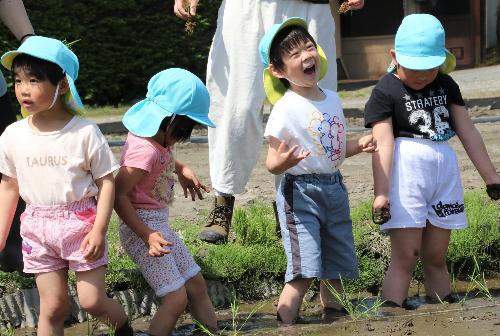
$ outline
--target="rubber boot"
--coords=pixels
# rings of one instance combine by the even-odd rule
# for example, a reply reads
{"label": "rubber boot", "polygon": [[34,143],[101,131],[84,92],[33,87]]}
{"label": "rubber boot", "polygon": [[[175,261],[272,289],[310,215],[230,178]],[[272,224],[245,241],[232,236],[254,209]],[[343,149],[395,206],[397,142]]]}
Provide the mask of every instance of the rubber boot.
{"label": "rubber boot", "polygon": [[209,215],[207,223],[199,234],[199,239],[211,243],[219,243],[227,241],[228,236],[231,224],[235,198],[234,196],[216,196],[214,200],[214,205]]}

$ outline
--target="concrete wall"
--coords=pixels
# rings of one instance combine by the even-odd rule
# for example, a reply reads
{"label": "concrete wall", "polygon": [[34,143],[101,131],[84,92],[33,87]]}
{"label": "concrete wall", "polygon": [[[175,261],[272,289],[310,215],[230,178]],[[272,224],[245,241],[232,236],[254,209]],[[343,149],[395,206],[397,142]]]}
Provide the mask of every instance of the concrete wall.
{"label": "concrete wall", "polygon": [[496,33],[497,27],[497,8],[500,3],[500,0],[487,0],[485,3],[485,36],[486,48],[496,46],[498,42]]}

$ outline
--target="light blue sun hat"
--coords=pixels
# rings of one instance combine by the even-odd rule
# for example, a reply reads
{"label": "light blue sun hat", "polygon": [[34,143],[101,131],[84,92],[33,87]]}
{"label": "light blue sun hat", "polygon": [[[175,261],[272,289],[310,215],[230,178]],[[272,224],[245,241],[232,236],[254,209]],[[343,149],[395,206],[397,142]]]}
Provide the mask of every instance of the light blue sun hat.
{"label": "light blue sun hat", "polygon": [[[56,39],[40,36],[32,36],[25,41],[17,50],[6,52],[1,58],[2,65],[10,71],[15,57],[21,54],[25,54],[54,63],[61,67],[65,74],[69,85],[69,90],[63,97],[63,102],[71,113],[79,115],[83,113],[84,108],[74,83],[78,77],[79,63],[77,56],[62,42]],[[21,113],[26,117],[29,113],[21,107]]]}
{"label": "light blue sun hat", "polygon": [[210,102],[209,94],[205,86],[199,78],[190,72],[186,70],[178,68],[171,68],[158,73],[151,78],[148,83],[148,90],[146,98],[132,106],[125,114],[122,121],[124,125],[129,131],[135,135],[143,137],[152,137],[158,132],[160,125],[164,118],[174,115],[184,115],[197,122],[210,127],[216,127],[208,117]]}
{"label": "light blue sun hat", "polygon": [[[445,32],[443,26],[437,18],[429,14],[412,14],[405,17],[402,22],[397,31],[395,39],[395,47],[396,59],[399,64],[407,69],[416,70],[426,70],[439,67],[440,72],[447,73],[453,71],[456,65],[456,59],[454,55],[445,48]],[[395,70],[395,64],[392,63],[386,71],[391,72]]]}
{"label": "light blue sun hat", "polygon": [[[263,79],[265,92],[268,99],[271,104],[275,104],[284,95],[287,90],[286,86],[277,78],[272,75],[269,69],[270,59],[270,51],[272,43],[276,35],[284,28],[290,26],[299,26],[308,29],[307,23],[304,19],[297,17],[292,17],[278,24],[275,24],[268,29],[259,43],[259,52],[261,63],[264,68],[264,74]],[[322,48],[317,43],[316,47],[320,58],[320,74],[319,79],[322,79],[326,75],[328,68],[328,60]]]}

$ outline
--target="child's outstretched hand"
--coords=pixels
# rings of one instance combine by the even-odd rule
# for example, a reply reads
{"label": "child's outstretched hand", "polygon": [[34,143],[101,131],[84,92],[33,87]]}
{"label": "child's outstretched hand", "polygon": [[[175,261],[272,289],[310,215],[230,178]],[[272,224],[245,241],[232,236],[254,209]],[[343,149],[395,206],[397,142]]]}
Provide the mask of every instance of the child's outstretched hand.
{"label": "child's outstretched hand", "polygon": [[298,164],[302,160],[309,156],[311,152],[303,150],[302,148],[298,154],[295,152],[299,149],[299,145],[295,145],[287,151],[287,144],[285,141],[281,141],[277,151],[278,156],[277,161],[277,166],[281,167],[284,171]]}
{"label": "child's outstretched hand", "polygon": [[176,164],[176,171],[178,178],[179,183],[183,189],[185,198],[189,197],[188,196],[188,190],[191,196],[193,202],[196,200],[196,194],[201,201],[203,199],[202,190],[207,193],[211,192],[209,188],[201,183],[197,177],[187,166],[183,165],[177,161]]}
{"label": "child's outstretched hand", "polygon": [[157,231],[151,231],[147,238],[147,244],[149,249],[148,252],[149,256],[156,257],[160,257],[171,252],[170,249],[165,248],[173,245],[170,241],[165,240],[161,232]]}
{"label": "child's outstretched hand", "polygon": [[105,237],[102,233],[97,230],[92,229],[84,238],[80,246],[80,251],[84,253],[84,258],[89,261],[94,261],[99,259],[103,256],[105,248]]}
{"label": "child's outstretched hand", "polygon": [[361,151],[363,152],[372,153],[376,151],[377,151],[377,145],[376,140],[371,134],[362,137],[358,140],[358,144]]}

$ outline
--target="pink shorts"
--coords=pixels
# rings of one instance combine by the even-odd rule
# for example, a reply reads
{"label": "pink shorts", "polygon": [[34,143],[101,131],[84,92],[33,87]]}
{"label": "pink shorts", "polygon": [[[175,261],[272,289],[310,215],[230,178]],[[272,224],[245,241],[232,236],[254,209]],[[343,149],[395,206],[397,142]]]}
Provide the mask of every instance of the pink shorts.
{"label": "pink shorts", "polygon": [[83,257],[84,253],[80,251],[80,245],[85,236],[92,229],[96,213],[96,203],[94,198],[88,198],[65,205],[45,206],[27,205],[25,210],[21,217],[21,226],[22,248],[25,273],[41,273],[50,272],[66,268],[77,272],[91,270],[107,264],[107,243],[103,257],[98,260],[89,262]]}

